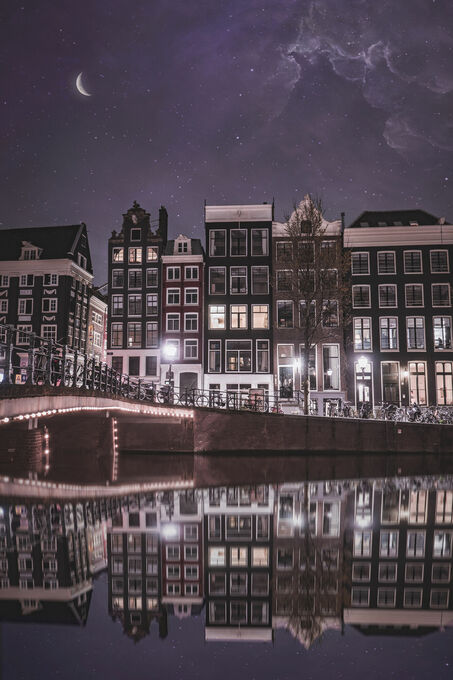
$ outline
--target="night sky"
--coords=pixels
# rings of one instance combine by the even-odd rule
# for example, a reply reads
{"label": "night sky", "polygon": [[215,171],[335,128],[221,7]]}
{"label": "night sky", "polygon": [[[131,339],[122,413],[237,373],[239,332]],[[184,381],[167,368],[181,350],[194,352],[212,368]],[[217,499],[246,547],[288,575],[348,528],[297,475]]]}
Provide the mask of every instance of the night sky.
{"label": "night sky", "polygon": [[[155,217],[161,203],[168,208],[170,237],[181,233],[202,237],[203,203],[261,202],[275,200],[278,220],[291,210],[293,202],[308,191],[322,196],[328,218],[336,219],[343,210],[349,223],[363,210],[421,207],[453,221],[453,3],[449,0],[193,0],[57,0],[4,1],[0,24],[1,84],[0,227],[11,227],[87,223],[97,283],[105,282],[107,238],[121,223],[121,217],[135,199]],[[74,83],[79,72],[90,98],[79,93]]]}

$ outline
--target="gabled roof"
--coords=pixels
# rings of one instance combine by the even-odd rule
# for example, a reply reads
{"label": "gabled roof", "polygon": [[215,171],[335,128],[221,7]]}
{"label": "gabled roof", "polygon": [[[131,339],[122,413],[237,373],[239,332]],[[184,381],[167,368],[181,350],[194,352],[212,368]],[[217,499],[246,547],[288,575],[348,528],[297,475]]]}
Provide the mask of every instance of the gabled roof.
{"label": "gabled roof", "polygon": [[[204,255],[203,250],[200,239],[190,238],[191,246],[191,255]],[[186,253],[174,253],[174,246],[175,240],[168,240],[163,254],[166,255],[183,255]]]}
{"label": "gabled roof", "polygon": [[85,225],[79,225],[44,227],[40,227],[9,229],[0,229],[0,260],[4,261],[11,260],[18,260],[21,254],[22,242],[26,241],[42,249],[42,253],[39,259],[57,259],[69,257],[73,258],[73,254],[76,240],[81,228],[85,229]]}
{"label": "gabled roof", "polygon": [[440,219],[444,219],[443,223],[448,224],[444,218],[439,218],[423,210],[417,209],[413,210],[377,211],[365,211],[353,222],[347,228],[399,226],[408,226],[412,223],[416,223],[421,226],[428,225],[435,225],[440,223]]}

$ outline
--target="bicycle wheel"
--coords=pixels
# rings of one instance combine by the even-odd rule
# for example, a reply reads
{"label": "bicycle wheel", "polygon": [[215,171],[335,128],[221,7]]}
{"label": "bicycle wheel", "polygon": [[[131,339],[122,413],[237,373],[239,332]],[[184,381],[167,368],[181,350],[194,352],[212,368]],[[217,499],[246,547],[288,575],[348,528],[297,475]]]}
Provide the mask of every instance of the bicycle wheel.
{"label": "bicycle wheel", "polygon": [[207,396],[203,394],[202,394],[197,397],[195,402],[197,406],[201,407],[205,407],[208,406],[209,400]]}

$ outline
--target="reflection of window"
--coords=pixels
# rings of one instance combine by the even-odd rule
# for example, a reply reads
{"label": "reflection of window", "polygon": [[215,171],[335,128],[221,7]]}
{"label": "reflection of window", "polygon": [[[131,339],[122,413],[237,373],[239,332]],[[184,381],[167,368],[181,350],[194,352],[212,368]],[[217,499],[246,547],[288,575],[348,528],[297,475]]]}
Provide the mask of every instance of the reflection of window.
{"label": "reflection of window", "polygon": [[260,548],[256,547],[252,547],[252,566],[268,566],[269,560],[269,549],[262,547]]}
{"label": "reflection of window", "polygon": [[351,604],[354,606],[368,606],[369,602],[369,592],[370,592],[368,588],[363,588],[353,587],[351,591]]}
{"label": "reflection of window", "polygon": [[355,531],[354,534],[354,549],[353,547],[354,556],[359,557],[367,557],[371,556],[371,551],[372,547],[371,542],[371,531]]}
{"label": "reflection of window", "polygon": [[408,563],[405,567],[405,581],[408,582],[415,582],[413,583],[423,582],[424,570],[424,564]]}
{"label": "reflection of window", "polygon": [[340,527],[340,517],[339,513],[340,509],[338,502],[324,502],[323,507],[323,521],[322,532],[323,536],[338,536]]}
{"label": "reflection of window", "polygon": [[231,547],[230,550],[230,565],[236,567],[243,566],[247,566],[248,562],[248,549],[245,547]]}
{"label": "reflection of window", "polygon": [[380,531],[380,544],[379,553],[381,557],[393,557],[397,556],[398,550],[398,531]]}
{"label": "reflection of window", "polygon": [[221,571],[214,571],[209,574],[209,595],[226,595],[226,576],[225,572]]}
{"label": "reflection of window", "polygon": [[395,607],[396,592],[395,588],[378,588],[377,603],[378,607]]}
{"label": "reflection of window", "polygon": [[210,603],[209,615],[210,623],[222,623],[226,622],[226,603],[224,602],[214,601]]}
{"label": "reflection of window", "polygon": [[408,557],[423,557],[425,552],[425,532],[409,531],[407,537],[407,544],[406,553]]}
{"label": "reflection of window", "polygon": [[435,517],[436,524],[443,523],[453,523],[453,491],[449,490],[436,491],[436,519]]}
{"label": "reflection of window", "polygon": [[354,563],[352,567],[352,581],[370,581],[371,567],[370,563],[364,563],[360,562],[358,563]]}
{"label": "reflection of window", "polygon": [[225,566],[226,560],[226,551],[225,547],[209,547],[208,552],[208,562],[209,566]]}
{"label": "reflection of window", "polygon": [[225,329],[226,326],[225,321],[225,305],[209,305],[208,310],[208,328],[214,330],[218,330]]}

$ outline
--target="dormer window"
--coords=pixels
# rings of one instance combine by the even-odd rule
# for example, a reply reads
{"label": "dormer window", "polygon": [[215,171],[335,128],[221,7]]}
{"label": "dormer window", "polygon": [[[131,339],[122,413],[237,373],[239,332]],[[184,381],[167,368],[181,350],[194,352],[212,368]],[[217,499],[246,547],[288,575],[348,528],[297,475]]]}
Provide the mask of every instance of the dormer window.
{"label": "dormer window", "polygon": [[178,246],[178,253],[187,253],[188,251],[188,245],[187,241],[182,241],[177,244]]}
{"label": "dormer window", "polygon": [[22,247],[21,251],[20,260],[35,260],[39,259],[42,252],[42,248],[39,248],[31,243],[30,242],[22,241]]}
{"label": "dormer window", "polygon": [[80,253],[78,253],[78,264],[81,268],[86,269],[87,267],[87,258],[83,255]]}

